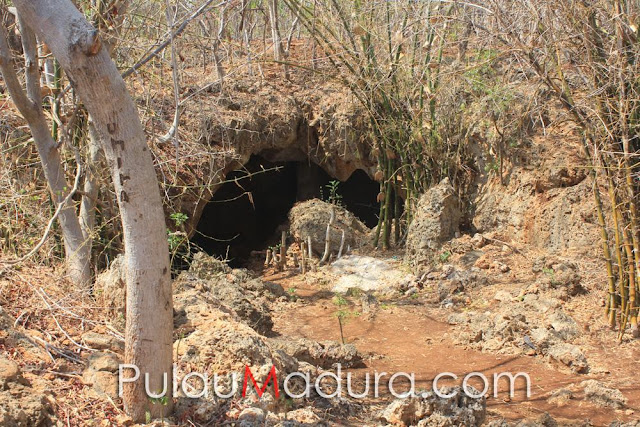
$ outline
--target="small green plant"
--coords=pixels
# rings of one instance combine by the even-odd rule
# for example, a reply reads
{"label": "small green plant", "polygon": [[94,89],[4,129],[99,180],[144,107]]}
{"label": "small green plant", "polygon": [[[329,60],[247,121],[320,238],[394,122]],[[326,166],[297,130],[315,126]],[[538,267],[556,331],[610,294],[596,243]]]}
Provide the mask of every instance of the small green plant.
{"label": "small green plant", "polygon": [[174,221],[175,225],[179,228],[183,226],[186,222],[188,220],[188,216],[185,214],[180,212],[177,212],[170,214],[170,218]]}
{"label": "small green plant", "polygon": [[[164,396],[155,398],[150,397],[149,399],[153,405],[160,404],[161,406],[161,425],[164,425],[164,407],[167,406],[168,402],[168,398],[165,394]],[[145,412],[145,416],[147,423],[151,423],[151,415],[149,411]]]}
{"label": "small green plant", "polygon": [[324,193],[322,186],[320,189],[321,194],[321,198],[329,203],[333,204],[337,206],[343,206],[343,201],[342,203],[343,198],[341,194],[339,193],[338,188],[341,182],[337,180],[332,180],[325,186],[328,191],[328,196],[325,200]]}
{"label": "small green plant", "polygon": [[439,259],[441,263],[446,263],[452,255],[450,251],[444,251],[439,255]]}
{"label": "small green plant", "polygon": [[278,244],[271,246],[268,247],[268,249],[272,251],[273,254],[279,253],[280,247],[281,247],[281,243],[278,243]]}
{"label": "small green plant", "polygon": [[347,302],[346,298],[341,295],[338,294],[334,296],[333,301],[334,304],[339,307],[343,307],[348,305],[348,300]]}
{"label": "small green plant", "polygon": [[287,292],[289,296],[289,300],[293,301],[297,301],[298,297],[297,298],[296,291],[297,291],[295,287],[290,287],[287,291]]}

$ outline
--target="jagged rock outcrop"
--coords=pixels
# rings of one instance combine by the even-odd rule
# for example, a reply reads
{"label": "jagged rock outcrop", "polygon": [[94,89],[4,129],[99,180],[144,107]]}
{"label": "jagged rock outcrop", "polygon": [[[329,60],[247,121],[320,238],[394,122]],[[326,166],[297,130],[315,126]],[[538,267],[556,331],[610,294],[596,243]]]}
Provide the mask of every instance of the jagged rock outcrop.
{"label": "jagged rock outcrop", "polygon": [[[439,397],[434,392],[426,392],[419,396],[395,400],[384,409],[380,415],[380,420],[395,426],[415,426],[419,427],[438,426],[462,426],[473,427],[482,425],[486,416],[486,397],[477,398],[466,395],[460,386],[452,387],[444,388],[439,392],[443,395],[456,394],[450,398]],[[469,392],[476,394],[476,390],[469,387]]]}
{"label": "jagged rock outcrop", "polygon": [[461,202],[447,178],[421,196],[415,210],[413,219],[409,227],[406,246],[406,255],[411,264],[416,265],[430,262],[433,256],[443,243],[453,237],[458,230],[462,217]]}
{"label": "jagged rock outcrop", "polygon": [[28,381],[23,377],[18,365],[14,362],[0,355],[0,425],[6,427],[16,427],[31,426],[42,427],[54,425],[53,416],[54,411],[52,404],[53,400],[44,393],[34,389]]}

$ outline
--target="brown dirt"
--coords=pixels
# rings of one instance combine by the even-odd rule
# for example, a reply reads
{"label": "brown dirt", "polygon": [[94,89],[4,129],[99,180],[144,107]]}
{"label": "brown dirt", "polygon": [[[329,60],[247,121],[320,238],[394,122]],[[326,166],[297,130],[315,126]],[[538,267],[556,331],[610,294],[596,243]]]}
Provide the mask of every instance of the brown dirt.
{"label": "brown dirt", "polygon": [[[498,398],[488,398],[489,420],[504,418],[511,421],[537,418],[546,411],[558,421],[589,421],[596,426],[607,425],[616,420],[626,421],[638,419],[640,411],[640,390],[633,386],[634,374],[628,370],[637,363],[638,346],[626,344],[621,348],[613,343],[613,334],[607,331],[588,335],[589,359],[593,365],[605,364],[607,368],[601,373],[589,375],[574,374],[562,372],[538,357],[495,355],[467,349],[455,344],[450,336],[452,327],[443,321],[450,312],[418,299],[381,301],[381,307],[372,321],[360,316],[351,317],[344,327],[345,341],[356,345],[361,352],[373,354],[366,362],[366,368],[354,371],[364,376],[365,372],[414,372],[416,379],[416,388],[429,387],[434,377],[440,372],[453,372],[462,379],[469,372],[481,372],[492,381],[492,374],[502,372],[527,372],[531,379],[531,398],[525,398],[524,385],[518,382],[515,399],[509,400],[504,386],[499,389]],[[340,332],[336,314],[337,309],[325,284],[309,283],[302,277],[279,273],[267,273],[264,278],[280,284],[286,289],[296,288],[295,295],[299,298],[297,302],[274,316],[275,330],[282,335],[320,340],[340,340]],[[596,379],[611,383],[622,391],[629,400],[627,409],[619,411],[602,408],[584,400],[580,392],[576,392],[569,405],[559,407],[546,401],[553,391],[589,379]],[[352,305],[354,311],[360,309]]]}

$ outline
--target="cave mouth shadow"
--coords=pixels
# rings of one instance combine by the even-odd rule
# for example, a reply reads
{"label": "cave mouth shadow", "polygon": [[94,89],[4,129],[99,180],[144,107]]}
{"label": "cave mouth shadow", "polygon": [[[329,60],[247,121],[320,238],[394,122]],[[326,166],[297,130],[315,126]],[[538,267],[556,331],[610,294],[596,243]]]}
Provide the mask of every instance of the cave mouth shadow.
{"label": "cave mouth shadow", "polygon": [[[296,161],[272,162],[258,155],[253,155],[242,169],[228,173],[225,179],[225,183],[220,186],[204,209],[191,241],[209,254],[223,259],[227,259],[231,267],[245,267],[253,251],[263,251],[269,247],[277,245],[280,239],[279,228],[288,221],[288,212],[296,202],[324,196],[325,200],[329,195],[328,183],[335,180],[321,168],[313,163]],[[337,190],[344,206],[362,220],[368,227],[376,226],[379,206],[376,200],[380,184],[374,181],[363,171],[357,169],[347,181],[338,183]]]}

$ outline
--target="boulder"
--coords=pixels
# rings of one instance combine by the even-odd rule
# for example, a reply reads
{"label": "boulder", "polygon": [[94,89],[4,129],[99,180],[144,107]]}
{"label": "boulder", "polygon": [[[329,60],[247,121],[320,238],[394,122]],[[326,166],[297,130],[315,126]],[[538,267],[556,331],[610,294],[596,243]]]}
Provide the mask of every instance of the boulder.
{"label": "boulder", "polygon": [[430,263],[442,244],[453,237],[459,228],[462,217],[461,203],[449,181],[446,177],[444,180],[421,196],[414,212],[414,216],[408,230],[406,249],[406,256],[412,265],[418,265],[424,263]]}
{"label": "boulder", "polygon": [[606,387],[603,383],[595,380],[588,380],[581,383],[584,388],[585,399],[594,403],[599,406],[617,409],[623,408],[627,404],[627,399],[620,390]]}
{"label": "boulder", "polygon": [[547,350],[547,354],[553,359],[560,362],[571,369],[574,373],[584,373],[588,372],[589,368],[586,358],[580,349],[576,345],[561,342],[553,345]]}
{"label": "boulder", "polygon": [[380,414],[380,420],[395,426],[430,426],[434,425],[443,426],[481,426],[486,418],[486,397],[474,398],[466,395],[460,386],[450,388],[445,387],[441,390],[441,394],[456,394],[450,398],[442,398],[431,392],[426,392],[419,396],[397,399],[387,406]]}
{"label": "boulder", "polygon": [[[298,370],[298,361],[282,351],[270,347],[266,338],[260,335],[256,331],[240,321],[234,313],[225,312],[217,308],[210,306],[203,314],[203,321],[198,324],[196,329],[187,336],[178,340],[174,344],[174,351],[179,366],[189,366],[190,370],[202,372],[215,366],[215,372],[224,373],[237,373],[237,379],[241,381],[245,371],[246,365],[250,367],[255,378],[264,379],[273,365],[275,366],[278,376],[283,378],[290,373]],[[230,384],[221,378],[220,385],[220,392],[227,392]]]}
{"label": "boulder", "polygon": [[303,338],[294,339],[284,338],[273,338],[268,341],[271,348],[282,350],[288,355],[297,359],[325,369],[332,368],[337,364],[341,364],[342,368],[354,367],[362,364],[362,357],[353,344],[343,344],[333,341],[326,341],[318,342]]}
{"label": "boulder", "polygon": [[118,255],[113,261],[107,270],[97,276],[94,287],[94,291],[98,305],[102,306],[106,309],[113,319],[115,319],[118,327],[124,327],[125,312],[126,306],[126,282],[125,261],[123,255]]}
{"label": "boulder", "polygon": [[9,427],[36,426],[41,427],[54,425],[54,411],[52,405],[52,400],[46,394],[36,391],[26,379],[21,375],[21,371],[16,363],[0,355],[0,426]]}
{"label": "boulder", "polygon": [[306,241],[310,236],[313,252],[320,257],[324,253],[327,226],[330,220],[332,209],[335,217],[330,233],[330,251],[336,255],[339,251],[343,230],[345,234],[343,253],[347,252],[347,247],[358,248],[368,243],[370,229],[345,208],[316,199],[313,199],[296,204],[289,212],[290,232],[297,241]]}
{"label": "boulder", "polygon": [[118,398],[118,369],[121,362],[115,354],[111,353],[106,353],[96,352],[89,356],[88,361],[88,366],[83,373],[83,382],[87,385],[92,386],[93,390],[99,395],[106,395],[112,399]]}
{"label": "boulder", "polygon": [[203,315],[212,307],[219,310],[235,313],[241,321],[246,323],[260,334],[267,335],[272,332],[273,323],[267,303],[287,294],[280,285],[260,280],[253,277],[244,270],[237,269],[231,270],[224,263],[218,264],[218,260],[205,254],[198,253],[189,271],[183,273],[175,280],[173,285],[174,297],[175,326],[188,332],[203,321]]}

